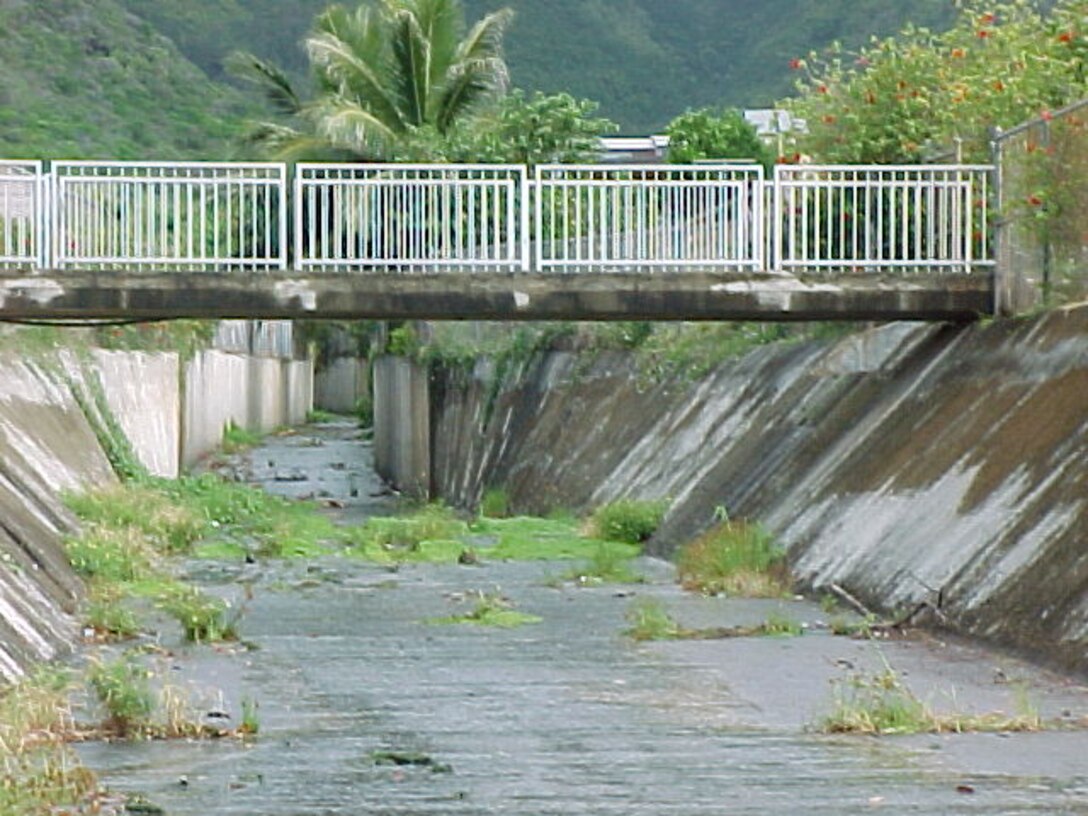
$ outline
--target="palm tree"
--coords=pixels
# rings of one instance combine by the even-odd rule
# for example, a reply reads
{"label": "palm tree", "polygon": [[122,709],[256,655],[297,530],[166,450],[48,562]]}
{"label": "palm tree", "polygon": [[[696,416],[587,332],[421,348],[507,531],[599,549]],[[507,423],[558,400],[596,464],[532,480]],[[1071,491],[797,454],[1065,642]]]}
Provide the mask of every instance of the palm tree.
{"label": "palm tree", "polygon": [[305,44],[317,86],[313,99],[304,102],[282,71],[250,54],[235,54],[230,63],[234,72],[258,84],[276,112],[296,121],[293,125],[280,121],[259,123],[250,131],[249,140],[282,158],[342,158],[371,159],[388,157],[401,144],[431,133],[442,137],[506,89],[508,74],[502,55],[502,39],[513,13],[508,8],[488,14],[467,31],[460,0],[376,0],[377,5],[362,5],[353,11],[335,4],[319,15]]}

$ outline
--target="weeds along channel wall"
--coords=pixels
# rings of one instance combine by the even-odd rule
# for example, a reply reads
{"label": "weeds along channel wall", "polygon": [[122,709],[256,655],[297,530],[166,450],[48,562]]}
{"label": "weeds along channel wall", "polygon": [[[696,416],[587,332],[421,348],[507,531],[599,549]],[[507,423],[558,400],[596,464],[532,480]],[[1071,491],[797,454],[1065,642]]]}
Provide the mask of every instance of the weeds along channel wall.
{"label": "weeds along channel wall", "polygon": [[127,439],[137,460],[153,474],[176,477],[181,463],[187,463],[218,446],[226,421],[261,431],[303,421],[311,406],[312,382],[310,363],[203,352],[187,363],[184,380],[178,354],[95,351],[85,353],[61,352],[31,362],[10,354],[0,357],[0,680],[14,680],[35,663],[69,652],[80,636],[75,615],[84,590],[63,552],[63,538],[77,531],[77,522],[64,505],[63,494],[117,481],[111,460],[124,459],[123,440]]}
{"label": "weeds along channel wall", "polygon": [[940,619],[955,629],[1025,650],[1082,671],[1088,671],[1088,305],[1031,318],[965,327],[907,324],[888,325],[834,342],[765,346],[693,383],[646,384],[629,356],[601,356],[589,361],[559,352],[539,357],[495,388],[485,361],[472,372],[434,372],[430,384],[431,491],[456,504],[473,505],[488,485],[504,488],[514,509],[541,514],[559,507],[583,510],[622,497],[672,499],[672,509],[650,547],[664,556],[712,524],[717,508],[764,523],[782,544],[803,584],[815,591],[839,583],[875,609],[909,609],[924,601],[940,608]]}

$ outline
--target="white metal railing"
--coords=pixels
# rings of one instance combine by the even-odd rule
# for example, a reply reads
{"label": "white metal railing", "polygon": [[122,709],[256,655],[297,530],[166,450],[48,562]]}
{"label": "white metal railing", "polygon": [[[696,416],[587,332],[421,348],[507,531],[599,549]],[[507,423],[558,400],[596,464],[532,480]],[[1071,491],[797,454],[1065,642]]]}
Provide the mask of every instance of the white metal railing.
{"label": "white metal railing", "polygon": [[150,270],[215,271],[234,269],[286,269],[286,165],[268,163],[216,163],[64,161],[52,163],[52,261],[55,268],[112,269],[133,267]]}
{"label": "white metal railing", "polygon": [[987,211],[991,167],[967,165],[923,166],[824,166],[786,165],[775,168],[772,252],[775,268],[785,272],[932,272],[936,271],[967,272],[993,264],[989,251]]}
{"label": "white metal railing", "polygon": [[763,168],[755,164],[681,166],[659,165],[633,166],[604,165],[600,166],[538,165],[535,180],[535,260],[538,271],[633,268],[727,268],[756,271],[765,268],[763,232]]}
{"label": "white metal railing", "polygon": [[526,167],[505,165],[298,165],[290,203],[285,164],[55,161],[49,174],[42,162],[0,161],[0,268],[197,271],[286,269],[291,244],[294,266],[301,271],[528,271],[550,272],[726,269],[740,272],[851,273],[970,272],[991,267],[988,212],[991,168],[983,166],[778,166],[770,183],[756,164],[674,166],[540,165],[530,186]]}
{"label": "white metal railing", "polygon": [[301,270],[401,270],[455,268],[464,271],[527,270],[528,199],[526,167],[503,165],[302,164],[296,167],[295,194],[295,265]]}
{"label": "white metal railing", "polygon": [[37,161],[0,161],[0,267],[5,269],[42,267],[46,265],[45,250],[45,207],[42,163]]}

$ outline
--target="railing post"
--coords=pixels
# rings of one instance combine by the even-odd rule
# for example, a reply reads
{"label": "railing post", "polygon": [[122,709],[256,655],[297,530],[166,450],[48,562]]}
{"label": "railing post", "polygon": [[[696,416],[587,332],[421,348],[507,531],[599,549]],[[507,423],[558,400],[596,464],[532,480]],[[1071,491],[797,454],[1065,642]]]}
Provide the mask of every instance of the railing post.
{"label": "railing post", "polygon": [[534,193],[532,199],[534,211],[536,228],[534,253],[535,257],[535,272],[540,273],[544,272],[544,246],[543,213],[544,208],[543,193],[543,168],[540,164],[535,167]]}
{"label": "railing post", "polygon": [[519,209],[520,239],[519,243],[521,266],[521,271],[526,272],[531,270],[531,260],[530,256],[531,238],[530,234],[531,212],[533,205],[528,176],[528,167],[521,166],[519,176],[519,188],[520,204]]}

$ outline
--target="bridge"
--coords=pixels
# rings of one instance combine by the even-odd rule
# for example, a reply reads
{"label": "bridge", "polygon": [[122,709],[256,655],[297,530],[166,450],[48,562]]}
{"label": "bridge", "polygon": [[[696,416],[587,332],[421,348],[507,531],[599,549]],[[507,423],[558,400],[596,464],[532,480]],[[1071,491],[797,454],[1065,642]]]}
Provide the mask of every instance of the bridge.
{"label": "bridge", "polygon": [[334,318],[539,320],[970,320],[994,311],[995,273],[990,247],[991,167],[971,165],[871,166],[779,165],[770,177],[755,163],[729,163],[686,166],[492,165],[316,164],[57,161],[0,161],[0,320],[72,320],[200,318]]}

